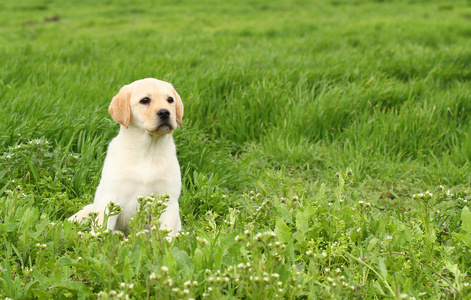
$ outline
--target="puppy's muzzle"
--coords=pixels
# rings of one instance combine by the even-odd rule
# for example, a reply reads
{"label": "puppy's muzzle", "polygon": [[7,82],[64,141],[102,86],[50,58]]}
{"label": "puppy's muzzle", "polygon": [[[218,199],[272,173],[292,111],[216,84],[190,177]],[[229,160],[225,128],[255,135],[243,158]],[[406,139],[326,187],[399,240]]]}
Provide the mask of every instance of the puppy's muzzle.
{"label": "puppy's muzzle", "polygon": [[163,121],[168,121],[168,120],[170,116],[170,111],[166,109],[161,109],[157,112],[157,116]]}
{"label": "puppy's muzzle", "polygon": [[158,123],[156,129],[152,132],[155,133],[159,134],[166,133],[170,133],[174,129],[171,123],[170,116],[171,116],[171,112],[167,109],[159,109],[156,114],[158,121]]}

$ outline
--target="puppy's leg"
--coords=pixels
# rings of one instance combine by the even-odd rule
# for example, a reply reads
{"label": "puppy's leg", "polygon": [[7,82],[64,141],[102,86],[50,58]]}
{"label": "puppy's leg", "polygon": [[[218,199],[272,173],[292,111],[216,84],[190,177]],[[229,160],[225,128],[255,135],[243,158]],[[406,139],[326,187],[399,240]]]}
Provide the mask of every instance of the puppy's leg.
{"label": "puppy's leg", "polygon": [[[93,210],[98,212],[97,220],[97,224],[98,226],[102,226],[104,225],[105,215],[109,213],[108,206],[110,202],[111,201],[101,201],[97,204],[96,204]],[[116,223],[118,216],[109,216],[107,222],[107,229],[114,230],[115,230]]]}
{"label": "puppy's leg", "polygon": [[114,215],[116,216],[109,216],[108,218],[107,225],[107,229],[111,230],[115,230],[116,229],[116,225],[118,218],[119,215]]}
{"label": "puppy's leg", "polygon": [[181,222],[179,214],[179,209],[178,204],[176,207],[171,205],[169,205],[164,213],[161,215],[160,220],[161,224],[161,228],[171,230],[166,239],[170,242],[175,235],[181,230]]}
{"label": "puppy's leg", "polygon": [[89,213],[92,212],[93,206],[93,204],[88,204],[90,205],[87,205],[81,210],[72,216],[68,218],[68,221],[71,222],[81,222],[84,218],[88,217]]}

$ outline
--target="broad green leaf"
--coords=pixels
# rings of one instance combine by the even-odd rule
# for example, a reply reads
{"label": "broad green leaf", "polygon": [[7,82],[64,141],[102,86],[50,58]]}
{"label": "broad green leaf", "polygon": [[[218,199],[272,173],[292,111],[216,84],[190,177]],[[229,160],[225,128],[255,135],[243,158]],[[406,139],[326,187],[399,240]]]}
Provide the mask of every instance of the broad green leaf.
{"label": "broad green leaf", "polygon": [[461,216],[462,225],[461,226],[462,229],[471,234],[471,213],[468,207],[466,206],[465,206],[462,211]]}
{"label": "broad green leaf", "polygon": [[309,220],[310,216],[308,212],[306,211],[298,211],[296,214],[296,229],[304,234],[305,233],[309,230]]}
{"label": "broad green leaf", "polygon": [[281,208],[280,206],[280,213],[282,217],[288,224],[292,224],[293,223],[292,219],[292,215],[289,211],[289,210],[282,206]]}
{"label": "broad green leaf", "polygon": [[64,257],[59,258],[56,262],[57,265],[64,266],[71,266],[76,264],[77,262],[77,261],[67,256],[62,256]]}
{"label": "broad green leaf", "polygon": [[166,266],[171,269],[174,269],[176,264],[176,260],[172,254],[173,253],[167,252],[164,257],[163,260],[163,266]]}
{"label": "broad green leaf", "polygon": [[379,241],[377,238],[372,238],[369,242],[367,247],[367,251],[370,252],[372,251]]}
{"label": "broad green leaf", "polygon": [[18,223],[13,222],[9,222],[5,224],[0,224],[0,234],[2,234],[2,235],[6,233],[11,232],[15,230],[17,226],[15,225]]}
{"label": "broad green leaf", "polygon": [[452,232],[452,236],[453,236],[463,243],[464,244],[469,247],[471,247],[471,240],[469,236],[467,235],[462,234],[458,233]]}
{"label": "broad green leaf", "polygon": [[131,281],[134,276],[132,266],[131,268],[132,263],[128,256],[124,258],[124,262],[123,271],[125,279],[129,282],[130,281]]}
{"label": "broad green leaf", "polygon": [[383,295],[385,294],[384,291],[378,281],[374,281],[373,284],[374,289],[380,294],[384,294]]}
{"label": "broad green leaf", "polygon": [[51,298],[51,294],[44,291],[38,288],[34,288],[36,289],[31,289],[32,292],[37,299],[49,299]]}
{"label": "broad green leaf", "polygon": [[412,284],[412,278],[410,277],[406,279],[403,285],[403,292],[405,293],[409,292],[411,284]]}
{"label": "broad green leaf", "polygon": [[386,280],[387,278],[388,272],[385,264],[384,259],[383,257],[379,257],[378,260],[378,267],[382,277],[383,277],[383,280]]}
{"label": "broad green leaf", "polygon": [[200,248],[196,248],[193,254],[193,264],[198,268],[202,268],[203,266],[203,255],[204,257],[202,250]]}
{"label": "broad green leaf", "polygon": [[192,264],[190,257],[189,257],[187,252],[183,250],[179,250],[178,248],[173,248],[172,250],[172,254],[177,264],[180,268],[187,266],[191,266]]}
{"label": "broad green leaf", "polygon": [[259,180],[255,180],[255,184],[262,190],[265,195],[270,195],[271,193],[271,191],[267,188],[263,182]]}
{"label": "broad green leaf", "polygon": [[279,240],[283,242],[287,242],[291,241],[292,237],[291,229],[289,227],[283,220],[282,218],[278,217],[276,223],[274,232],[275,232]]}

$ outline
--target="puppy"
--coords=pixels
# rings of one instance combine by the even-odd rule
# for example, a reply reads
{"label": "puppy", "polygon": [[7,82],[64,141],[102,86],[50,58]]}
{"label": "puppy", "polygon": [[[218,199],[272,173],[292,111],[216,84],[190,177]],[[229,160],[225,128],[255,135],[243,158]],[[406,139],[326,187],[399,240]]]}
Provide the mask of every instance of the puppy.
{"label": "puppy", "polygon": [[109,145],[100,181],[94,199],[94,203],[86,206],[80,211],[71,217],[68,221],[80,221],[88,216],[90,212],[98,212],[98,224],[102,226],[106,207],[112,202],[121,206],[122,210],[118,215],[109,217],[107,224],[107,229],[123,231],[127,235],[130,230],[127,221],[131,218],[138,208],[138,196],[160,195],[169,194],[168,206],[160,218],[162,228],[170,229],[169,240],[181,229],[181,224],[178,199],[181,191],[181,175],[172,134],[177,127],[182,125],[183,109],[183,104],[179,95],[170,83],[152,78],[147,78],[125,85],[112,100],[109,108],[109,112],[114,120],[121,124],[119,134],[113,139]]}

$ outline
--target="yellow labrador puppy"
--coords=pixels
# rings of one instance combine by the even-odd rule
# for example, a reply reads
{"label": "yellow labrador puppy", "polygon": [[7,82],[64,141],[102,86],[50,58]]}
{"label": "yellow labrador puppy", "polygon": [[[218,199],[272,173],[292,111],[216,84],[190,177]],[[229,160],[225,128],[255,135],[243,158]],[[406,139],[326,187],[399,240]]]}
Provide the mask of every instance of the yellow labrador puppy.
{"label": "yellow labrador puppy", "polygon": [[119,230],[129,234],[129,228],[127,221],[136,211],[139,204],[136,198],[153,194],[160,195],[166,194],[170,195],[168,206],[160,219],[163,228],[170,229],[169,240],[181,229],[178,200],[181,189],[181,176],[180,169],[176,154],[176,149],[172,136],[173,131],[182,124],[183,104],[179,95],[170,83],[152,78],[147,78],[125,85],[112,100],[109,108],[109,112],[114,120],[121,124],[119,134],[110,142],[102,172],[102,176],[95,195],[94,203],[86,206],[80,211],[71,217],[68,221],[80,221],[88,216],[89,212],[98,212],[98,223],[102,225],[106,208],[111,201],[121,206],[122,210],[119,214],[108,219],[107,228],[113,230]]}

